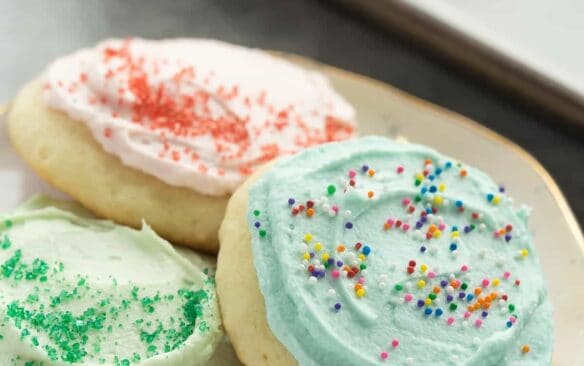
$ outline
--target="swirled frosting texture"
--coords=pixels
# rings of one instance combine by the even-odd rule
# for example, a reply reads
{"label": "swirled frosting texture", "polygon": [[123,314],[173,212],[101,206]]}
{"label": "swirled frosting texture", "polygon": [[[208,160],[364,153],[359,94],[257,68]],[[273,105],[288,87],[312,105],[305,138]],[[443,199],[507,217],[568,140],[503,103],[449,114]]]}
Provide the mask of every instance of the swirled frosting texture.
{"label": "swirled frosting texture", "polygon": [[[212,281],[174,251],[170,244],[160,238],[146,226],[140,231],[118,226],[112,223],[81,216],[47,205],[60,204],[39,197],[13,213],[0,216],[0,353],[0,365],[64,365],[68,364],[129,366],[134,364],[147,365],[201,365],[208,360],[221,336],[219,315]],[[68,206],[74,210],[80,210],[75,206]]]}
{"label": "swirled frosting texture", "polygon": [[546,287],[526,222],[526,211],[516,209],[500,187],[481,171],[463,165],[428,148],[411,144],[399,144],[387,139],[371,137],[343,143],[333,143],[310,149],[278,163],[250,189],[248,218],[253,239],[253,256],[261,291],[265,299],[268,323],[273,333],[302,365],[342,364],[359,365],[403,364],[478,365],[542,365],[550,363],[553,339],[551,307],[546,296]]}
{"label": "swirled frosting texture", "polygon": [[222,195],[232,192],[257,166],[278,156],[295,152],[311,145],[348,138],[353,134],[355,113],[352,107],[332,89],[328,81],[320,74],[306,70],[264,52],[210,40],[186,39],[155,41],[139,39],[122,40],[112,39],[56,60],[48,69],[45,97],[49,105],[86,124],[106,151],[119,157],[123,163],[156,177],[171,185],[188,187],[207,195]]}

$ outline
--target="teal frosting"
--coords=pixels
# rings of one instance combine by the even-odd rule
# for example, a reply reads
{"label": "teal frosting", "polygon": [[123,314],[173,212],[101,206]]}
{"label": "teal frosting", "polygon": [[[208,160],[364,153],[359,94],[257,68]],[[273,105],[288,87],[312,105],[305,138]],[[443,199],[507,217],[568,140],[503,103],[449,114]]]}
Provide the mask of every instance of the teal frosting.
{"label": "teal frosting", "polygon": [[376,365],[380,364],[419,365],[550,365],[553,343],[552,309],[547,297],[546,286],[527,224],[528,210],[515,208],[503,189],[481,171],[464,165],[423,146],[397,143],[384,138],[369,137],[347,142],[322,145],[281,161],[250,188],[248,220],[252,234],[253,259],[266,307],[268,323],[273,333],[301,365]]}

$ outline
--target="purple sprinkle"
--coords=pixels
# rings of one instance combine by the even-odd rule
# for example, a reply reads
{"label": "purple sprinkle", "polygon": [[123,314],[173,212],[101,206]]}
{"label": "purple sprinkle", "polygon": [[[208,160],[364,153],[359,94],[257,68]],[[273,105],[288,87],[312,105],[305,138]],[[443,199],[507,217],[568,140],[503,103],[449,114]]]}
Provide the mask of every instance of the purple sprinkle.
{"label": "purple sprinkle", "polygon": [[314,252],[310,252],[310,258],[314,258],[315,253]]}
{"label": "purple sprinkle", "polygon": [[446,287],[448,285],[448,281],[444,280],[443,279],[440,283],[441,287]]}
{"label": "purple sprinkle", "polygon": [[295,199],[293,198],[289,198],[288,200],[288,204],[291,205],[293,205],[295,203]]}
{"label": "purple sprinkle", "polygon": [[502,184],[499,188],[499,192],[502,193],[506,192],[505,191],[505,188]]}
{"label": "purple sprinkle", "polygon": [[257,220],[254,224],[255,227],[258,228],[261,226],[260,222],[257,222]]}
{"label": "purple sprinkle", "polygon": [[329,257],[328,262],[329,265],[333,265],[335,262],[334,258],[330,258]]}
{"label": "purple sprinkle", "polygon": [[419,221],[417,221],[416,224],[416,228],[419,229],[423,226],[423,222]]}
{"label": "purple sprinkle", "polygon": [[510,241],[512,237],[511,234],[506,234],[505,237],[504,236],[506,242],[509,242]]}
{"label": "purple sprinkle", "polygon": [[335,310],[337,310],[337,311],[341,309],[341,303],[336,303],[334,306]]}
{"label": "purple sprinkle", "polygon": [[447,302],[449,302],[453,301],[453,296],[451,295],[447,295]]}
{"label": "purple sprinkle", "polygon": [[421,220],[422,223],[426,223],[427,221],[426,215],[425,217],[424,215],[421,219]]}
{"label": "purple sprinkle", "polygon": [[471,231],[471,227],[469,226],[465,226],[464,228],[464,232],[467,233],[469,233]]}
{"label": "purple sprinkle", "polygon": [[336,265],[338,266],[336,267],[342,267],[343,266],[343,262],[341,261],[337,261]]}
{"label": "purple sprinkle", "polygon": [[418,300],[417,302],[417,306],[421,308],[421,306],[422,308],[425,304],[424,300]]}
{"label": "purple sprinkle", "polygon": [[362,169],[363,172],[367,172],[369,169],[368,165],[364,165],[363,164]]}
{"label": "purple sprinkle", "polygon": [[459,294],[459,298],[463,299],[466,295],[465,292],[460,292]]}
{"label": "purple sprinkle", "polygon": [[488,316],[488,312],[484,311],[483,311],[481,315],[482,315],[483,318],[486,318]]}
{"label": "purple sprinkle", "polygon": [[345,226],[347,229],[351,229],[353,228],[353,224],[351,222],[347,222]]}

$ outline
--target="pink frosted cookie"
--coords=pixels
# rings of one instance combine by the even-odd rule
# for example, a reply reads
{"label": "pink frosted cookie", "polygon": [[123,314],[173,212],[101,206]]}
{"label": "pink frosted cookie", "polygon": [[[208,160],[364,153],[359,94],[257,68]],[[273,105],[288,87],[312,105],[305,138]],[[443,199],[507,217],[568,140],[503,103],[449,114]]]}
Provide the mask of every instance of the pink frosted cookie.
{"label": "pink frosted cookie", "polygon": [[9,117],[9,127],[13,145],[40,175],[102,216],[136,227],[144,219],[168,239],[211,252],[217,251],[217,231],[229,195],[259,166],[279,156],[292,154],[309,146],[352,137],[355,125],[355,112],[322,75],[301,68],[264,52],[209,40],[185,39],[153,41],[139,39],[117,40],[113,39],[56,60],[42,78],[29,84],[16,99]]}

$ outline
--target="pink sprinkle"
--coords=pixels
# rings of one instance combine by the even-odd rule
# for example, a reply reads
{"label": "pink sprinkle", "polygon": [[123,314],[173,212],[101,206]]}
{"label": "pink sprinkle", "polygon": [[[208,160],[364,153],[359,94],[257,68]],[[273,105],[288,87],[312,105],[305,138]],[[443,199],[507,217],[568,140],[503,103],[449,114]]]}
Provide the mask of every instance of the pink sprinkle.
{"label": "pink sprinkle", "polygon": [[354,178],[356,175],[356,171],[352,170],[349,170],[348,176],[350,177],[348,178]]}
{"label": "pink sprinkle", "polygon": [[515,324],[517,320],[518,319],[513,316],[512,315],[509,319],[511,323]]}
{"label": "pink sprinkle", "polygon": [[445,224],[441,223],[438,227],[441,231],[445,229]]}
{"label": "pink sprinkle", "polygon": [[464,318],[467,319],[471,316],[471,313],[467,311],[467,312],[464,313]]}
{"label": "pink sprinkle", "polygon": [[431,271],[429,271],[427,275],[428,278],[431,279],[435,278],[436,275],[435,272]]}
{"label": "pink sprinkle", "polygon": [[407,302],[409,302],[413,300],[413,295],[409,293],[407,293],[406,295],[405,293],[404,300]]}
{"label": "pink sprinkle", "polygon": [[398,174],[400,174],[404,172],[404,167],[400,165],[398,165],[396,170]]}
{"label": "pink sprinkle", "polygon": [[387,224],[390,226],[393,226],[394,222],[395,222],[393,218],[392,220],[391,218],[387,220]]}
{"label": "pink sprinkle", "polygon": [[481,326],[483,322],[481,319],[476,319],[475,324],[476,327],[481,327]]}
{"label": "pink sprinkle", "polygon": [[332,208],[332,210],[336,213],[338,213],[339,209],[337,205],[333,205]]}
{"label": "pink sprinkle", "polygon": [[461,271],[464,272],[468,271],[469,268],[468,267],[466,264],[463,264],[461,267]]}
{"label": "pink sprinkle", "polygon": [[332,277],[335,279],[339,278],[340,275],[340,271],[338,270],[333,270],[331,273]]}
{"label": "pink sprinkle", "polygon": [[365,283],[365,279],[364,277],[360,277],[358,280],[358,283],[363,284]]}
{"label": "pink sprinkle", "polygon": [[402,225],[402,230],[404,231],[408,231],[410,229],[410,225],[409,224],[406,224]]}
{"label": "pink sprinkle", "polygon": [[412,201],[408,198],[404,198],[402,201],[402,204],[405,206],[409,205],[411,202]]}
{"label": "pink sprinkle", "polygon": [[510,272],[506,271],[503,276],[505,279],[508,279],[510,276],[511,275]]}
{"label": "pink sprinkle", "polygon": [[384,351],[383,350],[380,354],[381,359],[383,360],[387,359],[389,355],[388,352]]}
{"label": "pink sprinkle", "polygon": [[391,345],[393,348],[397,348],[399,345],[399,340],[397,339],[393,339],[391,343]]}
{"label": "pink sprinkle", "polygon": [[450,325],[452,325],[454,323],[455,319],[453,317],[449,317],[447,320],[447,324]]}
{"label": "pink sprinkle", "polygon": [[490,282],[488,279],[483,279],[482,282],[482,286],[485,287],[489,286]]}
{"label": "pink sprinkle", "polygon": [[493,234],[496,239],[497,237],[498,239],[499,235],[498,231],[494,231]]}

